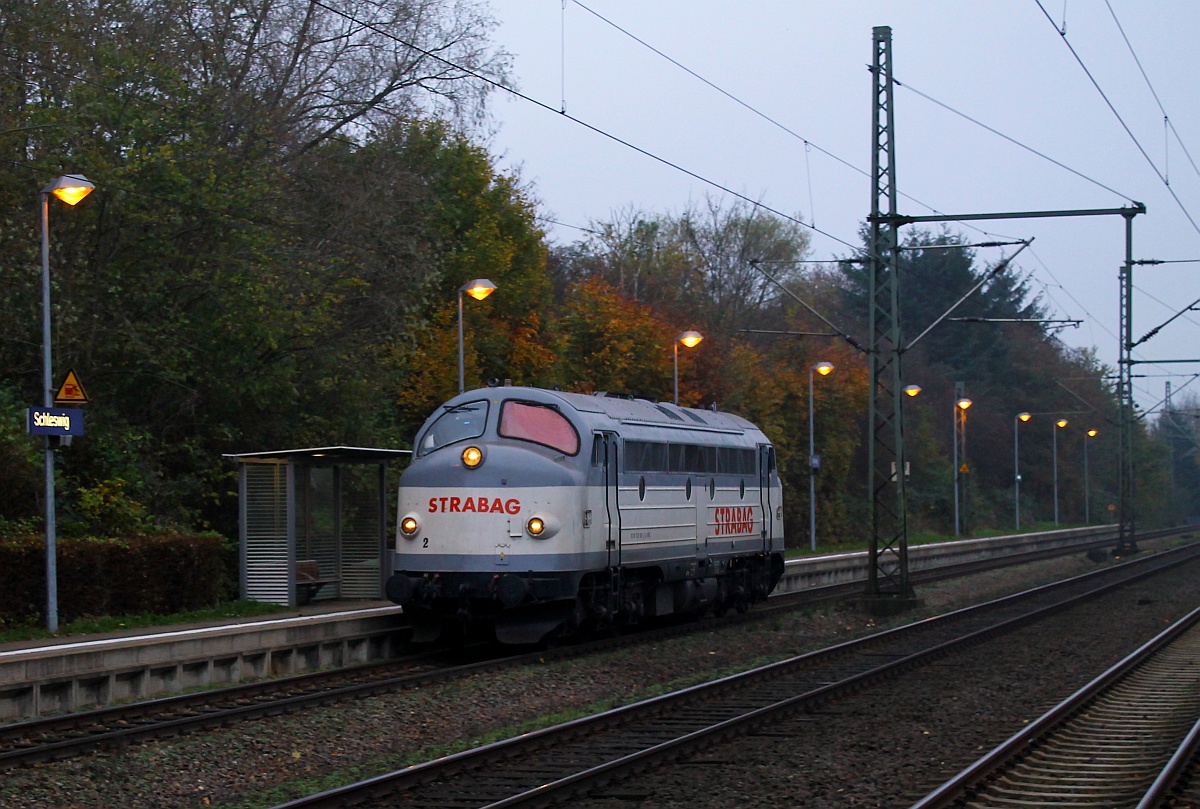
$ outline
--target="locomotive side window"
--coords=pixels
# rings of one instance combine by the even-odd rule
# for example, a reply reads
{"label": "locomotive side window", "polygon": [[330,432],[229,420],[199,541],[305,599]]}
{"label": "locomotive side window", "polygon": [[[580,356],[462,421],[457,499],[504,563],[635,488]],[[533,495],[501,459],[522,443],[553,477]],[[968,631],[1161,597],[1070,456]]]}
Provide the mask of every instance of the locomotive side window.
{"label": "locomotive side window", "polygon": [[685,471],[700,474],[710,474],[717,471],[717,447],[690,445],[685,445],[684,458]]}
{"label": "locomotive side window", "polygon": [[528,441],[546,446],[569,455],[576,455],[580,448],[579,436],[572,424],[557,410],[550,406],[509,400],[503,404],[500,419],[499,434],[503,437]]}
{"label": "locomotive side window", "polygon": [[636,441],[625,441],[626,453],[626,471],[668,472],[668,445],[663,443]]}
{"label": "locomotive side window", "polygon": [[718,462],[717,471],[722,474],[750,475],[756,473],[756,455],[755,450],[731,448],[719,448],[718,453]]}
{"label": "locomotive side window", "polygon": [[752,475],[757,473],[757,458],[755,450],[747,449],[698,445],[636,441],[627,441],[625,470],[629,472],[665,472],[695,474],[705,474]]}
{"label": "locomotive side window", "polygon": [[418,451],[419,456],[423,456],[450,444],[466,439],[479,437],[483,434],[486,424],[488,412],[488,402],[484,400],[463,404],[447,410],[441,414],[421,439]]}

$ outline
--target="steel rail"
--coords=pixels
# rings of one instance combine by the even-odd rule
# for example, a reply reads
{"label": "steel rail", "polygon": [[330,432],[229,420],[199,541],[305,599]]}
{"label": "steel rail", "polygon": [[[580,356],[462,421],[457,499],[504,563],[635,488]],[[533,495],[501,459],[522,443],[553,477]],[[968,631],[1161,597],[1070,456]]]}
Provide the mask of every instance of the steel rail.
{"label": "steel rail", "polygon": [[[1136,809],[1152,809],[1165,805],[1169,795],[1176,789],[1189,769],[1195,765],[1195,759],[1200,749],[1200,720],[1198,720],[1140,801]],[[1184,806],[1188,804],[1181,803],[1176,805]]]}
{"label": "steel rail", "polygon": [[943,655],[962,644],[972,643],[1155,573],[1174,564],[1196,559],[1200,547],[1189,546],[1127,563],[929,619],[591,716],[412,766],[399,771],[285,803],[275,809],[328,809],[383,798],[392,806],[397,792],[421,805],[487,806],[544,805],[557,802],[583,786],[606,781],[688,748],[818,705],[870,682]]}
{"label": "steel rail", "polygon": [[[730,615],[682,625],[670,625],[631,635],[604,639],[572,646],[451,665],[431,662],[433,652],[380,663],[363,664],[341,670],[309,673],[108,707],[0,726],[0,770],[50,760],[59,760],[98,749],[120,747],[279,714],[453,680],[486,671],[519,666],[538,659],[566,659],[679,635],[753,621],[812,605],[861,595],[862,582],[858,580],[785,594],[771,599],[771,603],[746,615]],[[914,573],[914,581],[930,582],[1112,545],[1110,536],[1073,542],[1069,545],[935,567]],[[1141,536],[1145,539],[1176,532],[1179,528]],[[415,672],[410,669],[424,661],[428,667]]]}
{"label": "steel rail", "polygon": [[[912,809],[943,809],[954,806],[989,807],[1021,805],[1102,806],[1131,806],[1141,796],[1143,804],[1151,792],[1163,793],[1172,777],[1158,769],[1186,756],[1181,750],[1194,743],[1197,730],[1191,723],[1200,701],[1193,677],[1178,693],[1171,687],[1189,667],[1193,673],[1200,662],[1200,607],[1189,613],[912,806]],[[1183,747],[1162,737],[1180,727],[1175,739],[1183,735]],[[1164,660],[1172,652],[1184,660]],[[1178,650],[1184,641],[1190,641],[1190,649]],[[1186,721],[1177,714],[1186,711]],[[1148,671],[1156,665],[1162,671]],[[1156,771],[1159,777],[1148,783]]]}

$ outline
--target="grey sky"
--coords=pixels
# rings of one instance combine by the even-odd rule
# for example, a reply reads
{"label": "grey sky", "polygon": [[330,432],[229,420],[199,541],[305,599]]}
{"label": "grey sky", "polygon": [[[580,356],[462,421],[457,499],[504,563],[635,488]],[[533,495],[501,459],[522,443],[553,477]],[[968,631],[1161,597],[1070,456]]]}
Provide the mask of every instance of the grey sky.
{"label": "grey sky", "polygon": [[[1122,207],[1134,198],[1149,208],[1134,224],[1134,259],[1200,259],[1200,174],[1183,149],[1200,163],[1200,117],[1192,75],[1194,32],[1200,29],[1200,4],[1190,0],[938,0],[746,0],[517,0],[491,0],[500,23],[495,39],[515,56],[515,75],[521,92],[714,182],[814,225],[813,258],[846,256],[869,209],[871,191],[865,172],[870,164],[872,27],[891,26],[896,89],[896,166],[903,213],[973,213]],[[650,212],[677,212],[719,190],[525,100],[498,98],[494,108],[500,127],[491,147],[532,185],[558,243],[581,238],[575,229],[629,207]],[[1083,326],[1060,333],[1069,346],[1095,346],[1102,360],[1116,366],[1119,267],[1124,259],[1124,219],[1118,217],[977,223],[989,236],[958,225],[971,238],[1037,237],[1016,263],[1058,317],[1083,319]],[[1200,263],[1136,268],[1133,329],[1135,340],[1200,296]],[[1134,352],[1137,359],[1200,359],[1200,313],[1192,311]],[[1169,377],[1177,390],[1200,370],[1199,364],[1137,365],[1136,397],[1143,408],[1158,402]],[[800,136],[789,134],[601,20],[589,8]],[[1078,172],[1066,170],[920,96],[924,93]],[[1113,11],[1181,141],[1165,126],[1162,112],[1114,20]],[[1098,84],[1098,91],[1065,43],[1070,43]],[[1138,141],[1137,145],[1104,99],[1106,95]],[[1001,252],[990,248],[980,258],[994,262]]]}

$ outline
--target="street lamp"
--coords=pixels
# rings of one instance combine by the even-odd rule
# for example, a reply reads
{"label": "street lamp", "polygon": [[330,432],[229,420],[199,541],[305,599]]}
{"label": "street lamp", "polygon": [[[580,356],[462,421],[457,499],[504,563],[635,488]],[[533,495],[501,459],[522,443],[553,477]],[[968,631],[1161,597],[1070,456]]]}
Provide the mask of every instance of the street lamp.
{"label": "street lamp", "polygon": [[[81,175],[63,175],[41,190],[41,242],[43,317],[43,371],[44,405],[48,408],[52,407],[54,394],[52,384],[50,298],[49,255],[49,196],[53,195],[66,204],[74,206],[89,194],[96,186]],[[53,446],[54,436],[46,435],[44,439],[45,477],[45,500],[46,566],[47,600],[46,625],[51,634],[58,631],[56,551],[56,523]]]}
{"label": "street lamp", "polygon": [[809,505],[810,517],[810,549],[816,551],[815,483],[815,473],[820,463],[819,458],[815,453],[814,440],[814,416],[813,389],[814,372],[826,377],[834,370],[834,366],[829,362],[821,361],[810,367],[809,380],[809,394],[808,398],[809,410],[809,447],[810,451],[809,464],[809,479],[810,501]]}
{"label": "street lamp", "polygon": [[1098,430],[1094,429],[1090,429],[1085,433],[1084,442],[1084,479],[1085,501],[1085,524],[1090,524],[1089,480],[1088,467],[1088,439],[1093,438],[1098,434]]}
{"label": "street lamp", "polygon": [[498,287],[488,279],[475,279],[462,286],[458,292],[458,389],[460,394],[465,391],[464,372],[463,303],[463,293],[466,293],[475,299],[481,301],[490,295]]}
{"label": "street lamp", "polygon": [[[966,411],[972,406],[972,401],[966,397],[958,399],[955,403],[954,418],[954,470],[955,536],[959,535],[961,531],[960,522],[960,474],[970,471],[966,463]],[[959,465],[959,451],[960,441],[962,449],[961,454],[963,461],[962,466]]]}
{"label": "street lamp", "polygon": [[903,388],[904,393],[912,399],[921,393],[922,389],[919,385],[913,384],[909,384]]}
{"label": "street lamp", "polygon": [[1015,495],[1014,499],[1015,509],[1015,526],[1017,531],[1020,532],[1020,488],[1021,476],[1019,470],[1019,447],[1018,428],[1020,423],[1027,422],[1032,418],[1031,414],[1027,412],[1021,412],[1016,415],[1014,419],[1014,487]]}
{"label": "street lamp", "polygon": [[704,338],[699,332],[693,330],[689,330],[677,336],[673,344],[673,368],[674,392],[673,403],[678,406],[679,398],[678,371],[678,347],[681,342],[686,348],[692,348],[699,344]]}
{"label": "street lamp", "polygon": [[1057,430],[1064,428],[1068,425],[1068,420],[1059,418],[1055,423],[1055,428],[1052,433],[1053,437],[1053,482],[1054,504],[1054,514],[1055,526],[1059,525],[1058,479],[1057,476]]}

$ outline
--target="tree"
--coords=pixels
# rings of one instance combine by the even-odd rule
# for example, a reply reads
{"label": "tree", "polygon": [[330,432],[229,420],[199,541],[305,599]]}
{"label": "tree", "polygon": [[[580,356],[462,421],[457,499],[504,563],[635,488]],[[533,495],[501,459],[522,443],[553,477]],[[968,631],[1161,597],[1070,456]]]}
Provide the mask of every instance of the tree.
{"label": "tree", "polygon": [[800,277],[799,265],[808,251],[809,234],[794,221],[784,220],[740,200],[729,203],[709,197],[702,208],[694,205],[679,215],[649,215],[631,208],[620,212],[609,222],[591,223],[591,236],[557,256],[557,272],[565,281],[585,277],[601,278],[628,298],[673,314],[677,319],[703,323],[706,329],[731,335],[782,302],[778,287],[763,274],[764,269],[783,284]]}
{"label": "tree", "polygon": [[[672,383],[672,341],[676,333],[670,325],[657,318],[647,306],[628,299],[599,279],[589,279],[572,286],[559,322],[562,344],[560,355],[570,369],[570,378],[564,380],[567,389],[587,393],[602,391],[628,393],[656,401],[669,399]],[[681,364],[686,370],[688,358],[681,355]],[[681,382],[681,399],[685,398],[682,388],[687,386]]]}
{"label": "tree", "polygon": [[726,207],[718,200],[708,198],[704,210],[691,209],[678,219],[677,228],[685,253],[704,279],[704,319],[710,328],[729,334],[746,327],[781,300],[780,289],[763,274],[763,268],[782,284],[799,276],[799,264],[809,251],[809,234],[795,220],[784,220],[740,200]]}
{"label": "tree", "polygon": [[[231,527],[230,470],[220,453],[320,440],[399,436],[393,401],[407,348],[422,331],[420,320],[451,265],[459,234],[432,213],[459,205],[449,187],[431,188],[428,156],[454,151],[445,125],[409,132],[407,116],[437,111],[466,124],[478,120],[490,88],[505,80],[508,56],[487,40],[493,24],[480,4],[450,0],[321,3],[293,0],[248,3],[51,0],[0,7],[4,68],[0,82],[0,149],[24,173],[0,177],[0,211],[11,226],[0,230],[0,363],[25,400],[40,400],[39,293],[35,189],[62,170],[87,174],[101,187],[82,207],[51,216],[56,368],[77,367],[92,395],[88,438],[64,454],[61,468],[72,481],[64,489],[120,478],[129,482],[127,493],[172,519]],[[543,253],[529,212],[496,214],[495,232],[526,226],[520,254],[535,274]],[[499,198],[509,194],[488,172],[483,181]]]}
{"label": "tree", "polygon": [[1193,521],[1200,513],[1200,396],[1189,391],[1166,402],[1151,432],[1164,449],[1166,457],[1165,465],[1169,481],[1168,488],[1172,522]]}

